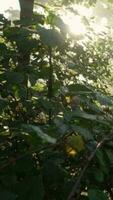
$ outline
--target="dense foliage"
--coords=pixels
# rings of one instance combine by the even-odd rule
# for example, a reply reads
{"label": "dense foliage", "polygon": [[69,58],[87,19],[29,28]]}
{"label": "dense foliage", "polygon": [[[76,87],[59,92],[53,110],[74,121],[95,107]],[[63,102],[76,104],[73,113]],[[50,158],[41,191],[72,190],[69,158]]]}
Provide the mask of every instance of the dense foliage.
{"label": "dense foliage", "polygon": [[108,92],[108,80],[111,79],[111,70],[110,61],[112,57],[112,48],[113,41],[110,36],[94,38],[88,35],[86,42],[81,42],[73,36],[68,33],[67,27],[59,17],[49,9],[46,9],[45,14],[34,13],[32,21],[22,20],[13,22],[13,26],[3,15],[0,15],[0,117],[0,198],[3,200],[68,200],[76,199],[83,200],[104,200],[113,199],[113,129],[112,125],[113,119],[113,98]]}

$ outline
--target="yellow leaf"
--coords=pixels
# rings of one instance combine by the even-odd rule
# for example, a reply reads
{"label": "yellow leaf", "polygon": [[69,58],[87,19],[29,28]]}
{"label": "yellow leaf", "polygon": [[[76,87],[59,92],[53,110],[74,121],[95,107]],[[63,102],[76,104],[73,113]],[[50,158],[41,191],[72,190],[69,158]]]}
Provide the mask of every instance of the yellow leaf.
{"label": "yellow leaf", "polygon": [[73,149],[79,152],[83,150],[84,150],[85,146],[83,139],[80,135],[74,135],[74,134],[70,136],[67,138],[67,144]]}
{"label": "yellow leaf", "polygon": [[71,101],[71,100],[70,96],[66,96],[65,98],[67,103],[70,103]]}
{"label": "yellow leaf", "polygon": [[68,155],[74,157],[77,153],[77,151],[76,150],[71,148],[72,147],[66,146],[66,151]]}

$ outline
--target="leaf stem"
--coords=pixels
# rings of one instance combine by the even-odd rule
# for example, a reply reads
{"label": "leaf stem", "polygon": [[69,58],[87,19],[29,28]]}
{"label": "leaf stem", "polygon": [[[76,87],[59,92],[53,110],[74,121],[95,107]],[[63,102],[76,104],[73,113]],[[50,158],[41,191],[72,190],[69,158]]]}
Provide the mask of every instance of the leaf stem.
{"label": "leaf stem", "polygon": [[[53,93],[53,72],[52,57],[52,50],[50,46],[49,49],[49,69],[48,84],[48,97],[50,104],[51,104]],[[49,113],[49,124],[51,124],[52,120],[52,109],[50,106]]]}

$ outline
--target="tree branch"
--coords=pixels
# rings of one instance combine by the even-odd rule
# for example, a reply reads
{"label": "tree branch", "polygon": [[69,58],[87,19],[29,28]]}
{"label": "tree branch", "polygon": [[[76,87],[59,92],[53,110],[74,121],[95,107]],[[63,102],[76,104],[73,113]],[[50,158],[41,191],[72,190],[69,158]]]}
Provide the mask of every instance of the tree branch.
{"label": "tree branch", "polygon": [[97,145],[95,149],[88,158],[86,162],[86,164],[82,170],[80,175],[79,176],[72,189],[67,199],[68,200],[73,200],[75,195],[77,192],[76,192],[78,188],[78,186],[79,186],[82,179],[89,165],[93,159],[98,149],[101,148],[104,143],[110,141],[113,137],[112,135],[111,137],[107,138],[106,137],[101,140]]}

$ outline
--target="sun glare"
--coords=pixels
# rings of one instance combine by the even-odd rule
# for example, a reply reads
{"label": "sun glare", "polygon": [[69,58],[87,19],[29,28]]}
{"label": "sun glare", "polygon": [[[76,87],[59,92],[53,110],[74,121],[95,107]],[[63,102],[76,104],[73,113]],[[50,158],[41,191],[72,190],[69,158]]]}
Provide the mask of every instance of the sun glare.
{"label": "sun glare", "polygon": [[86,28],[84,24],[82,23],[81,18],[80,16],[72,14],[73,13],[68,13],[68,14],[63,16],[63,21],[68,25],[69,29],[72,34],[81,35],[82,35],[86,33]]}
{"label": "sun glare", "polygon": [[19,4],[18,0],[13,0],[7,1],[9,0],[3,0],[1,3],[0,9],[0,13],[4,13],[5,11],[11,7],[14,9],[19,9]]}
{"label": "sun glare", "polygon": [[[95,22],[91,22],[90,18],[94,16],[95,17],[96,17],[96,13],[98,10],[98,4],[95,12],[95,8],[89,7],[91,8],[84,7],[86,6],[74,4],[70,9],[67,9],[64,7],[60,9],[62,10],[58,11],[59,16],[60,15],[64,22],[68,27],[68,29],[71,34],[76,36],[82,38],[87,34],[87,27],[83,22],[83,17],[86,17],[86,19],[90,20],[90,24],[92,29],[93,29],[96,34],[100,33],[104,31],[105,33],[107,30],[108,21],[107,17],[102,17],[98,18],[97,16],[98,21],[97,19]],[[0,13],[4,13],[5,16],[8,17],[8,15],[5,11],[9,8],[18,9],[18,10],[20,9],[19,5],[19,1],[17,0],[13,0],[7,1],[9,0],[3,0],[1,4],[0,11]],[[41,14],[44,14],[44,10],[41,11],[42,8],[39,8]],[[106,9],[106,5],[107,4],[103,5]]]}
{"label": "sun glare", "polygon": [[[61,11],[62,15],[62,18],[64,22],[68,25],[69,31],[71,33],[76,36],[80,36],[81,40],[87,33],[88,29],[87,30],[87,25],[84,24],[82,19],[85,17],[90,23],[90,28],[95,32],[93,33],[99,34],[103,32],[107,32],[107,29],[108,21],[107,17],[100,17],[97,22],[97,17],[95,13],[94,12],[94,8],[92,7],[88,8],[82,5],[80,5],[74,4],[70,10],[65,10]],[[92,20],[91,22],[91,18],[95,20],[94,21]]]}
{"label": "sun glare", "polygon": [[107,28],[108,21],[107,18],[103,17],[102,17],[98,24],[95,23],[93,26],[93,30],[96,31],[94,32],[98,34],[103,32],[107,32],[108,29]]}
{"label": "sun glare", "polygon": [[85,25],[83,24],[82,19],[83,16],[88,17],[90,17],[92,14],[92,10],[81,5],[79,5],[75,4],[74,6],[73,4],[72,12],[68,10],[62,11],[62,18],[64,22],[68,25],[70,31],[69,32],[76,35],[83,35],[85,34],[87,30]]}

